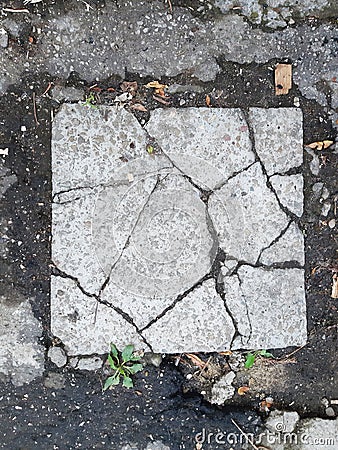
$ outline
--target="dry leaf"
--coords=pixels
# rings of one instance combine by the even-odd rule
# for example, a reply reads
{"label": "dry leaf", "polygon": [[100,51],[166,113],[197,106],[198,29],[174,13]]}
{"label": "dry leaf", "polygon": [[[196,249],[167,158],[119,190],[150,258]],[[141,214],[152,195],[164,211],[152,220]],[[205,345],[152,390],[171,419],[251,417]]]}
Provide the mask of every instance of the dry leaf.
{"label": "dry leaf", "polygon": [[202,360],[197,356],[196,355],[187,353],[188,354],[185,354],[187,358],[189,358],[193,363],[193,364],[202,369],[205,367],[205,362]]}
{"label": "dry leaf", "polygon": [[159,96],[153,95],[154,100],[155,100],[164,105],[168,106],[171,104],[165,100],[161,97]]}
{"label": "dry leaf", "polygon": [[147,88],[153,88],[157,89],[162,90],[168,87],[167,85],[159,83],[158,81],[153,81],[144,86]]}
{"label": "dry leaf", "polygon": [[113,87],[109,87],[108,89],[107,87],[107,92],[115,92],[115,89]]}
{"label": "dry leaf", "polygon": [[207,106],[210,106],[211,102],[211,99],[209,95],[206,95],[206,97],[205,101]]}
{"label": "dry leaf", "polygon": [[318,141],[308,144],[306,147],[313,149],[321,150],[326,149],[331,146],[334,142],[330,140],[326,140],[322,141]]}
{"label": "dry leaf", "polygon": [[244,394],[250,390],[251,389],[247,386],[243,386],[239,387],[237,391],[240,396],[246,395]]}
{"label": "dry leaf", "polygon": [[131,105],[131,108],[135,110],[143,112],[147,112],[147,110],[144,105],[143,105],[139,103],[134,103],[136,104]]}
{"label": "dry leaf", "polygon": [[336,272],[333,276],[333,283],[332,287],[331,298],[338,298],[338,275]]}
{"label": "dry leaf", "polygon": [[224,356],[228,356],[232,355],[232,351],[228,350],[229,351],[219,352],[220,355]]}

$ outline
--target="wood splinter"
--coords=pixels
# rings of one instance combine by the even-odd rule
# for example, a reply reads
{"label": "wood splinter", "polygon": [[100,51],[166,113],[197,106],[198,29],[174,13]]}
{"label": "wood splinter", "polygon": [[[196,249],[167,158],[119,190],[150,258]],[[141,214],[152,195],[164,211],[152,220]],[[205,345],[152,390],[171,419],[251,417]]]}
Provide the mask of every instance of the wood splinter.
{"label": "wood splinter", "polygon": [[288,94],[288,93],[292,86],[292,65],[290,64],[277,64],[276,68],[275,69],[275,95],[283,95]]}

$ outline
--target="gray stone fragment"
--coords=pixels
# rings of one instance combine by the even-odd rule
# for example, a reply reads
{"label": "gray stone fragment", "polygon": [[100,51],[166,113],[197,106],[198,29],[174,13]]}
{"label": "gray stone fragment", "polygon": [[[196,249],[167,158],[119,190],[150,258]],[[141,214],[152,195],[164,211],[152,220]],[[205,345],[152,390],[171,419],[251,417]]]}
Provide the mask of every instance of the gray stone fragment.
{"label": "gray stone fragment", "polygon": [[327,407],[325,410],[325,414],[329,417],[335,417],[336,415],[335,411],[333,407]]}
{"label": "gray stone fragment", "polygon": [[286,176],[278,175],[270,176],[270,181],[282,205],[287,208],[293,213],[299,217],[301,217],[303,213],[303,205],[304,201],[303,196],[303,176],[300,174]]}
{"label": "gray stone fragment", "polygon": [[22,296],[14,291],[4,296],[0,296],[0,376],[5,380],[10,380],[14,385],[19,386],[32,381],[37,377],[42,375],[44,368],[44,349],[40,341],[42,333],[42,327],[39,321],[34,317],[29,300],[21,297]]}
{"label": "gray stone fragment", "polygon": [[303,266],[305,262],[304,245],[304,236],[296,223],[292,222],[287,230],[277,242],[270,247],[264,250],[261,255],[259,261],[266,265],[271,265],[275,263],[283,263],[287,261],[297,261]]}
{"label": "gray stone fragment", "polygon": [[83,90],[75,88],[76,87],[67,87],[63,86],[55,85],[52,90],[52,94],[53,98],[54,99],[60,102],[66,101],[71,102],[83,100],[84,92]]}
{"label": "gray stone fragment", "polygon": [[212,388],[210,402],[213,404],[222,405],[228,400],[232,398],[235,392],[235,389],[232,384],[236,376],[234,372],[230,372],[222,377],[214,384]]}
{"label": "gray stone fragment", "polygon": [[311,157],[310,168],[311,172],[315,175],[318,175],[320,170],[320,164],[318,155],[313,151],[315,150],[305,147],[306,151],[312,158]]}
{"label": "gray stone fragment", "polygon": [[142,359],[145,363],[146,364],[150,364],[154,366],[155,367],[160,367],[160,366],[162,362],[162,355],[157,353],[145,353]]}
{"label": "gray stone fragment", "polygon": [[[242,330],[243,335],[234,340],[233,349],[246,348],[258,349],[263,348],[279,348],[304,345],[307,338],[306,315],[306,305],[304,287],[304,269],[274,269],[266,270],[262,268],[255,268],[248,266],[241,266],[238,271],[239,285],[237,282],[235,276],[226,278],[227,282],[225,286],[225,300],[237,325],[238,330]],[[243,300],[245,305],[246,315],[244,311]],[[228,295],[232,301],[228,303]],[[250,330],[248,338],[248,330]]]}
{"label": "gray stone fragment", "polygon": [[51,389],[61,389],[65,387],[65,378],[63,374],[54,372],[49,372],[44,380],[44,386]]}
{"label": "gray stone fragment", "polygon": [[300,418],[298,413],[293,411],[283,411],[275,410],[270,413],[265,425],[270,431],[275,432],[292,433],[294,430]]}
{"label": "gray stone fragment", "polygon": [[10,174],[10,169],[6,167],[3,159],[1,157],[0,162],[0,195],[2,196],[7,190],[11,185],[17,181],[17,179],[16,175],[12,174]]}
{"label": "gray stone fragment", "polygon": [[81,292],[74,281],[70,279],[52,276],[51,283],[51,330],[54,335],[59,337],[64,344],[68,355],[73,356],[87,354],[105,354],[109,350],[111,341],[119,348],[123,348],[125,345],[134,344],[135,348],[148,350],[146,346],[134,327],[119,314],[112,309],[102,304],[97,304],[95,298],[87,296]]}
{"label": "gray stone fragment", "polygon": [[7,31],[4,28],[0,28],[0,47],[5,48],[8,46],[9,39]]}
{"label": "gray stone fragment", "polygon": [[255,148],[269,176],[277,173],[282,174],[292,168],[301,166],[303,162],[303,121],[302,110],[295,108],[271,108],[267,109],[259,108],[250,108],[249,113],[250,120],[255,136]]}
{"label": "gray stone fragment", "polygon": [[184,298],[177,303],[174,307],[142,333],[152,347],[155,352],[162,353],[180,353],[196,351],[204,351],[208,352],[225,350],[229,347],[235,330],[232,321],[225,308],[222,300],[216,291],[214,280],[207,280],[201,285],[197,287]]}
{"label": "gray stone fragment", "polygon": [[255,164],[231,179],[220,189],[212,194],[209,199],[209,213],[218,235],[220,246],[227,255],[238,260],[246,261],[255,264],[262,249],[270,245],[273,240],[278,237],[282,230],[286,228],[289,220],[279,206],[274,194],[266,185],[266,180],[259,163]]}
{"label": "gray stone fragment", "polygon": [[50,347],[48,351],[48,356],[53,363],[59,368],[65,366],[67,363],[67,357],[65,351],[60,347]]}
{"label": "gray stone fragment", "polygon": [[331,208],[331,203],[329,201],[325,201],[323,204],[321,214],[325,217],[327,217],[329,212]]}
{"label": "gray stone fragment", "polygon": [[179,109],[171,108],[166,110],[158,109],[152,112],[150,119],[146,127],[149,134],[155,138],[163,150],[180,170],[193,179],[195,183],[207,189],[213,189],[224,182],[234,173],[246,168],[255,161],[249,136],[249,131],[242,112],[238,109],[196,108]]}
{"label": "gray stone fragment", "polygon": [[83,370],[92,371],[97,370],[101,368],[103,363],[101,358],[97,357],[92,357],[88,358],[80,358],[77,365],[77,369],[79,370]]}

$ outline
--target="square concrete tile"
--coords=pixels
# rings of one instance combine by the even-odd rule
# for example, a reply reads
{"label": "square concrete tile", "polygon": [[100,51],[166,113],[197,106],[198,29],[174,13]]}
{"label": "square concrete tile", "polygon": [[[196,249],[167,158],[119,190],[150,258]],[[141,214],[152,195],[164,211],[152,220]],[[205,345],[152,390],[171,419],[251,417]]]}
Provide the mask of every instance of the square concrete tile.
{"label": "square concrete tile", "polygon": [[[306,340],[306,309],[304,283],[304,241],[298,222],[303,212],[303,175],[302,112],[295,108],[264,109],[252,108],[245,112],[238,109],[194,108],[179,109],[171,108],[154,110],[146,126],[142,127],[131,112],[113,107],[87,109],[80,105],[65,104],[54,118],[52,138],[53,206],[52,260],[57,269],[51,280],[51,331],[61,339],[70,355],[106,353],[111,341],[120,346],[132,343],[138,348],[167,353],[225,350],[231,348],[273,348],[304,344]],[[151,155],[146,151],[150,142],[156,150]]]}

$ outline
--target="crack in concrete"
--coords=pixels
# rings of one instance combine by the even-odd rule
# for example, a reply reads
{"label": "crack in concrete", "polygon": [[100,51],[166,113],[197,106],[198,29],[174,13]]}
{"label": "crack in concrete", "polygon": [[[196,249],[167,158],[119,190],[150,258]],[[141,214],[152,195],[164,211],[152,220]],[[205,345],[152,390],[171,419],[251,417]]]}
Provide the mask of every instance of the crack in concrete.
{"label": "crack in concrete", "polygon": [[287,225],[275,239],[270,242],[270,244],[263,248],[261,250],[255,264],[258,265],[261,257],[264,250],[266,250],[270,248],[275,244],[282,238],[293,222],[291,219]]}
{"label": "crack in concrete", "polygon": [[252,150],[256,158],[256,162],[259,162],[261,168],[266,180],[266,185],[268,188],[274,195],[281,210],[292,220],[296,222],[300,219],[279,201],[280,200],[277,194],[270,181],[270,177],[267,173],[266,169],[262,161],[257,152],[255,142],[255,136],[253,127],[250,120],[249,113],[249,109],[240,108],[249,131],[249,136],[252,146]]}
{"label": "crack in concrete", "polygon": [[54,271],[54,274],[52,271],[52,275],[71,280],[75,282],[79,290],[86,296],[95,299],[97,302],[95,313],[94,323],[96,322],[96,318],[98,306],[100,304],[111,308],[123,318],[123,319],[134,327],[137,333],[152,352],[152,346],[148,343],[135,323],[131,317],[125,312],[122,309],[115,306],[109,302],[104,300],[97,294],[90,293],[84,289],[80,282],[78,278],[67,273],[58,268],[54,262],[52,262]]}
{"label": "crack in concrete", "polygon": [[[54,193],[52,197],[52,202],[58,204],[63,204],[70,203],[79,199],[83,197],[77,197],[73,199],[62,202],[63,201],[55,201],[55,198],[71,192],[78,191],[86,190],[86,189],[90,190],[94,190],[100,188],[112,188],[120,186],[131,186],[135,182],[145,177],[149,177],[153,175],[158,175],[165,171],[174,168],[171,166],[166,166],[159,169],[155,172],[149,172],[139,173],[135,176],[138,177],[132,181],[130,181],[127,179],[123,180],[119,180],[113,183],[100,183],[95,185],[83,186],[76,187],[67,189]],[[91,192],[87,194],[91,196]]]}
{"label": "crack in concrete", "polygon": [[147,324],[147,325],[140,329],[141,334],[144,330],[145,330],[149,328],[159,320],[167,314],[167,312],[171,310],[190,293],[198,287],[202,285],[205,281],[213,278],[213,274],[209,273],[204,276],[197,282],[191,287],[178,296],[174,301],[159,314]]}
{"label": "crack in concrete", "polygon": [[99,291],[99,295],[100,297],[102,293],[109,282],[111,277],[111,275],[114,269],[121,259],[125,250],[127,249],[130,243],[130,240],[132,235],[136,228],[145,209],[149,203],[150,200],[153,193],[154,193],[161,181],[162,181],[170,174],[168,174],[161,180],[159,175],[158,173],[156,182],[153,188],[149,194],[147,199],[146,200],[137,217],[133,227],[129,234],[123,247],[117,259],[112,266],[106,279],[101,287]]}

